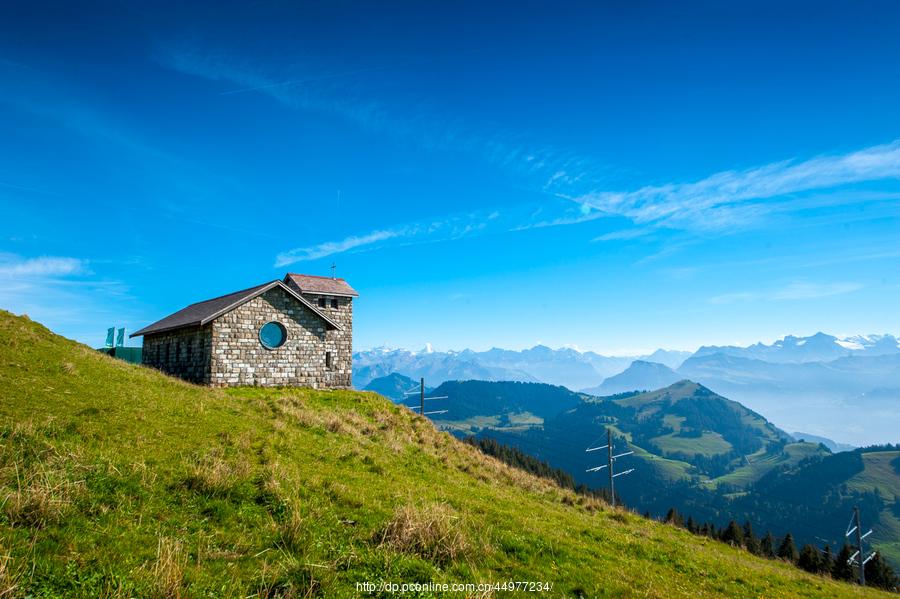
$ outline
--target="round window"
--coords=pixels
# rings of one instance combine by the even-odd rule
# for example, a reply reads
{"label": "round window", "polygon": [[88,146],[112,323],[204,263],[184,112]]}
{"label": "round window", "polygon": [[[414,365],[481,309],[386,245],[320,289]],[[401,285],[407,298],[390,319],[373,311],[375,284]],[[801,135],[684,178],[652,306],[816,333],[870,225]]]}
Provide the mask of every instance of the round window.
{"label": "round window", "polygon": [[287,332],[284,326],[277,322],[272,321],[265,324],[259,329],[259,339],[263,346],[269,349],[275,349],[282,346],[285,342],[287,338]]}

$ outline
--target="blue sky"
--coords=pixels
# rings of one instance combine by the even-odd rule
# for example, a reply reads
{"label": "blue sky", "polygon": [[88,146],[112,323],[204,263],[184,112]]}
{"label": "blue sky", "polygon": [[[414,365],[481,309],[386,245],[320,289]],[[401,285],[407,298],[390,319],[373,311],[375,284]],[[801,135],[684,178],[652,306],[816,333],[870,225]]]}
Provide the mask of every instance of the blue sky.
{"label": "blue sky", "polygon": [[41,321],[60,333],[97,346],[113,324],[133,330],[185,305],[295,272],[327,275],[331,264],[361,292],[355,315],[355,347],[520,348],[540,343],[617,353],[774,339],[788,333],[900,333],[900,35],[900,6],[887,2],[596,3],[241,3],[188,7],[176,3],[6,3],[0,13],[0,306]]}

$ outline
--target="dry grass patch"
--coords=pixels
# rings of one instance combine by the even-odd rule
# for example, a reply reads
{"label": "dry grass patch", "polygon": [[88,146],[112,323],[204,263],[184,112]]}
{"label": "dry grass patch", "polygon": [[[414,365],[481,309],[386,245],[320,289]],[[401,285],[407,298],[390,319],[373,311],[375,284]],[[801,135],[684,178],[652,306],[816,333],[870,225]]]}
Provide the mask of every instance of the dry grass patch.
{"label": "dry grass patch", "polygon": [[443,503],[420,505],[406,505],[399,507],[385,526],[376,536],[378,546],[413,555],[441,564],[445,564],[467,556],[471,553],[472,547],[460,517],[452,507]]}
{"label": "dry grass patch", "polygon": [[360,440],[369,440],[378,436],[379,430],[376,423],[362,415],[354,409],[350,409],[337,412],[308,408],[294,398],[287,398],[294,401],[285,401],[281,409],[286,416],[310,428],[317,428],[328,432],[351,437]]}
{"label": "dry grass patch", "polygon": [[11,555],[4,548],[0,547],[0,598],[11,597],[15,595],[19,585],[19,580],[22,574],[22,568],[15,568]]}
{"label": "dry grass patch", "polygon": [[185,481],[185,486],[192,490],[214,496],[227,495],[239,484],[245,481],[252,468],[245,457],[238,459],[227,459],[224,450],[220,448],[215,448],[193,462],[190,467],[190,473]]}
{"label": "dry grass patch", "polygon": [[347,412],[339,416],[333,413],[307,408],[299,397],[287,395],[278,398],[274,405],[275,411],[289,419],[309,428],[316,428],[333,433],[355,436],[360,436],[360,431],[354,428],[348,420],[353,412]]}
{"label": "dry grass patch", "polygon": [[165,537],[160,537],[158,541],[157,555],[152,570],[155,589],[158,595],[167,599],[176,599],[180,597],[184,579],[184,570],[186,559],[183,543],[178,540]]}
{"label": "dry grass patch", "polygon": [[295,505],[289,509],[285,519],[278,525],[279,545],[292,552],[301,554],[305,552],[309,538],[308,532],[309,526]]}
{"label": "dry grass patch", "polygon": [[23,526],[35,528],[42,528],[51,523],[59,522],[70,503],[59,487],[44,479],[33,482],[27,486],[7,494],[4,500],[4,510],[9,523],[14,526]]}
{"label": "dry grass patch", "polygon": [[149,467],[144,460],[137,461],[130,464],[130,469],[132,473],[140,476],[141,484],[146,487],[150,487],[154,484],[158,477],[155,469]]}
{"label": "dry grass patch", "polygon": [[284,495],[283,484],[289,477],[288,472],[278,460],[265,464],[261,483],[263,491],[274,497],[280,498]]}
{"label": "dry grass patch", "polygon": [[41,528],[61,521],[76,499],[84,490],[84,481],[70,481],[67,474],[63,469],[44,467],[30,471],[22,471],[14,463],[15,477],[15,490],[6,492],[2,500],[2,506],[9,523],[14,526],[25,526],[35,528]]}
{"label": "dry grass patch", "polygon": [[600,511],[602,511],[608,507],[608,504],[602,500],[596,497],[584,495],[578,495],[577,502],[583,509],[589,513],[594,513]]}

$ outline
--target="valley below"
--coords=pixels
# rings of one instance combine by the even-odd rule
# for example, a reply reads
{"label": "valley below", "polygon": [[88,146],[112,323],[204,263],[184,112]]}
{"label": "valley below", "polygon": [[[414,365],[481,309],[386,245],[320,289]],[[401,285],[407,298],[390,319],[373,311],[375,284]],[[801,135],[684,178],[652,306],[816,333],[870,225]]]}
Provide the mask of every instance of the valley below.
{"label": "valley below", "polygon": [[[807,441],[785,432],[755,411],[690,380],[680,380],[652,392],[631,391],[600,397],[547,384],[519,382],[449,381],[429,390],[427,396],[447,396],[433,418],[437,426],[462,438],[490,439],[517,449],[571,475],[576,485],[599,490],[607,488],[606,470],[591,472],[591,468],[605,464],[605,456],[585,450],[605,443],[606,429],[612,430],[616,451],[634,453],[617,461],[617,470],[635,469],[616,484],[617,494],[631,508],[661,519],[673,508],[685,517],[723,527],[730,521],[750,522],[760,535],[769,532],[781,537],[790,532],[800,543],[835,549],[844,545],[844,526],[854,507],[859,506],[874,532],[870,540],[893,565],[900,564],[900,447],[891,444],[834,452],[816,438]],[[416,388],[413,380],[396,374],[373,382],[373,388],[390,379],[398,390]],[[394,395],[394,400],[415,403],[418,396]]]}

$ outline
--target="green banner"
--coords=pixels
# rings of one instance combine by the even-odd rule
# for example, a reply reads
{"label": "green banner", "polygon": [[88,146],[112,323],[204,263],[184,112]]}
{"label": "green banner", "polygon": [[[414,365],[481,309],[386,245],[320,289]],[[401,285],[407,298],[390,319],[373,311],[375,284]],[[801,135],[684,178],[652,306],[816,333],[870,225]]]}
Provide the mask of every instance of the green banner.
{"label": "green banner", "polygon": [[115,332],[115,326],[108,329],[106,338],[105,347],[113,347],[114,338]]}

